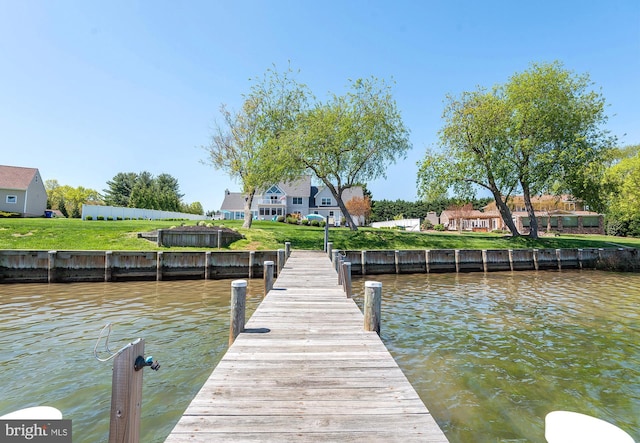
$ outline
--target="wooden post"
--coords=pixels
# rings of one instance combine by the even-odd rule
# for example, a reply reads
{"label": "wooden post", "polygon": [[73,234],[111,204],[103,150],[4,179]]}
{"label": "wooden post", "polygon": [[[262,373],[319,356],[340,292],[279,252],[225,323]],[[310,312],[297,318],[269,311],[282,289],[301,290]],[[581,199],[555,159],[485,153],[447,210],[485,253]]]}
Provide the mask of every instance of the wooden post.
{"label": "wooden post", "polygon": [[510,267],[510,269],[513,273],[514,269],[513,254],[513,249],[509,249],[508,251],[508,255]]}
{"label": "wooden post", "polygon": [[329,240],[329,218],[327,215],[325,220],[324,235],[324,251],[328,253],[329,257],[331,257],[331,252],[329,248],[330,243]]}
{"label": "wooden post", "polygon": [[55,281],[55,260],[57,253],[57,251],[51,250],[49,251],[48,252],[48,283],[54,283]]}
{"label": "wooden post", "polygon": [[234,280],[231,284],[232,289],[231,292],[231,303],[230,322],[229,345],[230,347],[232,345],[239,333],[244,331],[245,319],[246,292],[247,284],[246,280]]}
{"label": "wooden post", "polygon": [[347,298],[351,298],[352,296],[352,290],[351,267],[351,262],[344,262],[343,265],[343,284],[344,288]]}
{"label": "wooden post", "polygon": [[399,252],[399,250],[396,250],[395,249],[394,254],[395,272],[396,274],[400,274]]}
{"label": "wooden post", "polygon": [[337,259],[337,265],[338,281],[338,285],[343,285],[343,266],[344,260],[342,256],[340,255]]}
{"label": "wooden post", "polygon": [[374,331],[380,335],[380,326],[381,304],[382,283],[375,281],[365,281],[364,308],[364,331]]}
{"label": "wooden post", "polygon": [[136,358],[144,355],[144,340],[139,338],[124,348],[114,359],[112,381],[112,392],[110,416],[109,443],[139,443],[142,394],[143,370],[135,371],[134,367]]}
{"label": "wooden post", "polygon": [[426,270],[427,273],[430,273],[430,250],[425,250],[425,254]]}
{"label": "wooden post", "polygon": [[285,264],[286,260],[285,253],[284,249],[278,249],[277,254],[277,275],[279,276]]}
{"label": "wooden post", "polygon": [[209,280],[211,278],[210,273],[211,252],[212,251],[206,251],[205,254],[205,259],[204,270],[205,280]]}
{"label": "wooden post", "polygon": [[105,251],[105,282],[111,282],[112,280],[112,263],[113,251]]}
{"label": "wooden post", "polygon": [[291,251],[291,243],[289,242],[285,242],[285,255],[287,259],[290,257]]}
{"label": "wooden post", "polygon": [[163,274],[162,270],[163,266],[163,252],[158,250],[157,254],[156,273],[156,280],[158,281],[162,281],[163,279]]}
{"label": "wooden post", "polygon": [[487,250],[482,250],[482,254],[483,270],[485,273],[488,272],[488,255]]}
{"label": "wooden post", "polygon": [[274,261],[264,261],[264,269],[263,273],[264,277],[264,295],[265,297],[273,287],[274,265]]}
{"label": "wooden post", "polygon": [[332,259],[333,255],[333,244],[332,242],[328,242],[326,252],[330,259]]}
{"label": "wooden post", "polygon": [[459,273],[460,271],[460,250],[455,250],[454,253],[455,263],[456,273]]}
{"label": "wooden post", "polygon": [[162,238],[163,234],[163,230],[161,229],[160,228],[157,232],[157,246],[160,247],[162,246],[163,239]]}
{"label": "wooden post", "polygon": [[533,249],[532,252],[534,267],[534,268],[537,272],[539,270],[538,255],[539,252],[538,249]]}
{"label": "wooden post", "polygon": [[249,251],[249,267],[248,278],[251,279],[253,278],[253,273],[254,275],[253,268],[255,261],[255,251]]}
{"label": "wooden post", "polygon": [[222,244],[222,230],[218,230],[217,233],[217,248],[220,249]]}
{"label": "wooden post", "polygon": [[364,249],[361,253],[361,275],[364,276],[366,275],[366,252]]}

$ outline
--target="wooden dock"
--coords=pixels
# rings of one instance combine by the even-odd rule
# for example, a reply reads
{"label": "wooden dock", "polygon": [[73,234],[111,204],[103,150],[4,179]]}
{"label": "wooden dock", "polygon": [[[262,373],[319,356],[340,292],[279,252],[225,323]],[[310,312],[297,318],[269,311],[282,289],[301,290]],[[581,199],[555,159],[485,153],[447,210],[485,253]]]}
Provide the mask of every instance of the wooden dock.
{"label": "wooden dock", "polygon": [[238,336],[168,437],[165,442],[318,442],[447,442],[447,439],[376,333],[363,331],[363,316],[356,304],[345,296],[329,258],[323,252],[293,251],[273,287],[247,323],[245,331]]}

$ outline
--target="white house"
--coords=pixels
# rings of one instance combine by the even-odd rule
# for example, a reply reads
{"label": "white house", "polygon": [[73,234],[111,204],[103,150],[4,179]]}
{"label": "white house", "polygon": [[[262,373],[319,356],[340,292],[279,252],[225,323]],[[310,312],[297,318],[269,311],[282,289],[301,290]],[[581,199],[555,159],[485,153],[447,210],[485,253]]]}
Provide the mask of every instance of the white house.
{"label": "white house", "polygon": [[[325,186],[319,187],[311,186],[311,176],[305,176],[291,183],[279,183],[272,186],[260,193],[255,195],[251,208],[254,219],[259,220],[275,220],[279,216],[285,216],[289,214],[298,214],[303,217],[309,214],[316,214],[329,218],[331,224],[340,224],[343,215],[329,189]],[[245,198],[243,193],[226,190],[224,199],[220,209],[224,219],[243,219]],[[342,199],[345,203],[355,197],[363,197],[362,187],[354,187],[344,191]],[[354,216],[354,224],[358,222]]]}
{"label": "white house", "polygon": [[15,213],[19,213],[22,217],[39,217],[44,216],[47,205],[47,196],[45,187],[40,175],[38,169],[32,168],[8,166],[0,165],[0,211]]}

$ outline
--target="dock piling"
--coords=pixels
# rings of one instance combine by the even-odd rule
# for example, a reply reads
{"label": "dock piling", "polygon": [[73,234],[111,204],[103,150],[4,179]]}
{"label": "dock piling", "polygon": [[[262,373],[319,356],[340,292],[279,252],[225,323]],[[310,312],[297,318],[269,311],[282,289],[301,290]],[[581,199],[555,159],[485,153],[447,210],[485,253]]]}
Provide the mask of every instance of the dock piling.
{"label": "dock piling", "polygon": [[264,277],[264,295],[265,297],[273,287],[274,269],[274,261],[264,261],[264,272],[263,270]]}
{"label": "dock piling", "polygon": [[375,281],[365,281],[364,308],[364,329],[367,331],[375,331],[379,336],[380,332],[381,301],[382,287],[382,283]]}
{"label": "dock piling", "polygon": [[244,331],[245,321],[246,290],[247,286],[247,280],[234,280],[231,284],[232,289],[231,292],[231,304],[230,323],[229,346],[234,342],[239,333]]}

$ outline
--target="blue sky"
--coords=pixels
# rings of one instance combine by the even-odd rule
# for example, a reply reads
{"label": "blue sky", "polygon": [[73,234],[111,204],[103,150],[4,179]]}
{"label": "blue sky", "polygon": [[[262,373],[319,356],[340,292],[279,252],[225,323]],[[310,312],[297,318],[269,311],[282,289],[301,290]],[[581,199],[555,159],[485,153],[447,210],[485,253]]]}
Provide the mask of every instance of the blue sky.
{"label": "blue sky", "polygon": [[578,1],[355,1],[245,1],[168,1],[0,0],[0,164],[38,168],[44,180],[55,179],[62,185],[81,186],[102,191],[117,173],[148,171],[155,175],[167,172],[178,180],[186,203],[200,201],[205,210],[219,209],[226,188],[239,191],[239,185],[223,173],[201,163],[221,103],[237,109],[251,85],[250,78],[260,77],[269,67],[300,69],[298,80],[307,84],[317,96],[345,92],[349,79],[372,76],[395,81],[393,92],[411,136],[413,147],[407,158],[388,168],[387,177],[369,183],[374,199],[416,199],[416,163],[423,157],[426,147],[436,144],[445,96],[507,81],[510,75],[524,70],[533,62],[559,61],[577,73],[587,73],[608,100],[609,130],[619,137],[620,145],[640,144],[640,0]]}

